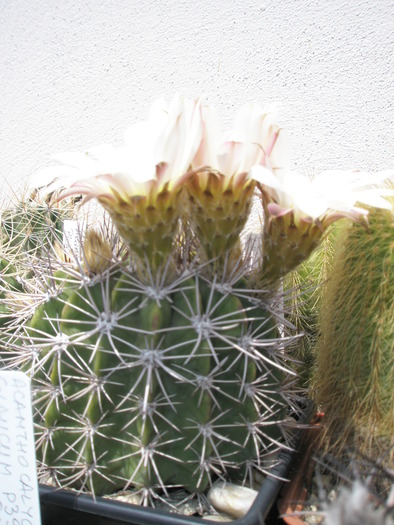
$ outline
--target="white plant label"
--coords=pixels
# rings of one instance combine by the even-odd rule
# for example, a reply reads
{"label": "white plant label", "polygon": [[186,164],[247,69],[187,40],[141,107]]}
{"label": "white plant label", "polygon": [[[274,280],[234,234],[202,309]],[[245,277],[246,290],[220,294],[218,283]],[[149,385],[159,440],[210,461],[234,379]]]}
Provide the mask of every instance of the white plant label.
{"label": "white plant label", "polygon": [[85,224],[80,221],[72,220],[64,220],[63,225],[63,245],[65,250],[70,257],[74,260],[79,260],[81,255],[82,241],[84,236]]}
{"label": "white plant label", "polygon": [[26,375],[21,372],[0,370],[0,525],[41,525],[34,440],[31,401],[30,381]]}

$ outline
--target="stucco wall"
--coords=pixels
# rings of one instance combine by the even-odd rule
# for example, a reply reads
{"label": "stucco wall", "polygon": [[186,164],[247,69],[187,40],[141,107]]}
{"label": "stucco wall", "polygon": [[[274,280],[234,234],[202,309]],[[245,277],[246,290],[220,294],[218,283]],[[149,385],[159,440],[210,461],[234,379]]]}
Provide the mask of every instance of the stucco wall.
{"label": "stucco wall", "polygon": [[394,53],[392,0],[226,0],[0,0],[0,186],[3,192],[16,191],[34,171],[51,163],[50,155],[59,151],[79,149],[102,142],[121,142],[123,130],[133,121],[144,117],[152,101],[161,94],[169,98],[178,90],[189,96],[205,95],[206,100],[218,106],[224,122],[229,123],[236,107],[248,101],[280,101],[283,107],[282,122],[293,134],[293,165],[317,170],[330,167],[347,168],[383,169],[393,165],[393,59]]}

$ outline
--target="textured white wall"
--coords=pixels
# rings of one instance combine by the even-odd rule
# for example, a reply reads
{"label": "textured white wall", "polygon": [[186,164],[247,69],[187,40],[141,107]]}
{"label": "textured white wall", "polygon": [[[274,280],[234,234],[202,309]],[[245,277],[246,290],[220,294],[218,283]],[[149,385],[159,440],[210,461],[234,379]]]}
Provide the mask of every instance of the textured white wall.
{"label": "textured white wall", "polygon": [[121,142],[123,130],[133,121],[144,117],[152,101],[161,94],[169,98],[178,90],[189,96],[204,94],[206,100],[217,105],[225,123],[229,123],[236,107],[248,101],[280,101],[284,109],[282,123],[293,133],[293,165],[319,169],[330,167],[347,168],[383,169],[393,165],[393,86],[394,26],[391,0],[109,0],[0,0],[0,182],[3,193],[21,187],[25,179],[36,170],[50,164],[50,155],[59,151],[79,149],[103,142]]}

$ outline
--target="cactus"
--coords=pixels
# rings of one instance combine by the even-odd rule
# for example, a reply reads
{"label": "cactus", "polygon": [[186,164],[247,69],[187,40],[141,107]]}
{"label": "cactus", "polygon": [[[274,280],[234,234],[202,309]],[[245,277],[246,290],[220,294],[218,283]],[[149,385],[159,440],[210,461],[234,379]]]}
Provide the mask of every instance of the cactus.
{"label": "cactus", "polygon": [[[55,189],[65,185],[59,199],[83,195],[85,202],[95,197],[110,216],[128,251],[128,260],[113,253],[114,242],[90,231],[79,256],[76,249],[70,262],[51,247],[43,253],[24,245],[40,270],[32,275],[28,296],[19,290],[4,294],[4,305],[28,303],[23,316],[18,308],[6,324],[7,338],[1,355],[6,366],[22,368],[32,379],[37,447],[41,480],[49,473],[57,484],[102,494],[131,486],[139,490],[145,503],[159,490],[166,494],[169,487],[182,486],[193,492],[202,492],[215,478],[240,477],[245,483],[256,469],[266,473],[277,451],[287,446],[287,413],[299,409],[286,349],[293,342],[277,296],[276,281],[311,252],[332,220],[351,214],[358,219],[361,213],[352,207],[358,190],[367,188],[371,178],[352,176],[351,195],[345,195],[338,212],[326,200],[305,210],[283,200],[275,178],[286,165],[281,156],[287,148],[283,133],[270,112],[251,105],[237,118],[243,129],[237,130],[232,139],[219,147],[206,110],[199,102],[176,97],[170,106],[155,105],[148,121],[127,132],[125,148],[99,147],[92,152],[68,155],[72,166],[63,166],[64,182],[54,181]],[[240,236],[248,218],[257,181],[264,209],[263,268],[258,260],[252,265],[241,251]],[[254,164],[270,173],[252,174]]]}
{"label": "cactus", "polygon": [[[32,377],[37,438],[37,455],[42,466],[41,477],[50,472],[58,484],[103,494],[128,486],[135,486],[145,493],[170,486],[183,486],[192,492],[202,492],[214,475],[224,476],[232,470],[236,477],[248,476],[252,466],[263,469],[263,460],[285,445],[281,423],[285,421],[289,400],[284,384],[287,376],[284,347],[287,341],[278,337],[275,320],[268,303],[248,288],[247,276],[239,268],[234,283],[209,277],[205,265],[178,269],[178,275],[171,280],[147,283],[139,279],[131,268],[105,258],[107,265],[99,261],[88,273],[81,263],[78,271],[69,264],[52,261],[46,271],[47,290],[37,295],[35,312],[9,344],[14,357],[7,364],[16,363]],[[84,253],[93,248],[85,241]],[[95,234],[93,246],[100,244]],[[91,255],[82,260],[94,260]]]}
{"label": "cactus", "polygon": [[49,198],[46,203],[35,199],[33,196],[27,199],[24,198],[14,205],[2,211],[0,219],[0,237],[2,256],[20,267],[21,257],[25,260],[30,256],[38,254],[42,255],[57,243],[62,242],[63,230],[63,221],[68,218],[71,218],[73,208],[72,204],[64,205],[52,205]]}
{"label": "cactus", "polygon": [[320,318],[321,334],[317,349],[317,369],[315,381],[316,396],[326,414],[330,442],[340,447],[353,444],[365,453],[372,454],[382,446],[386,448],[394,433],[394,422],[392,410],[394,405],[394,359],[392,334],[394,303],[393,248],[393,211],[370,209],[368,228],[356,224],[348,226],[338,238],[334,264],[325,291]]}
{"label": "cactus", "polygon": [[319,319],[323,295],[329,272],[332,266],[334,253],[333,245],[337,229],[336,225],[332,225],[327,232],[325,237],[320,246],[311,254],[309,258],[286,276],[283,281],[285,309],[289,320],[296,328],[296,332],[303,335],[294,344],[293,354],[297,361],[295,368],[299,376],[302,387],[310,388],[316,357],[316,348],[319,331]]}
{"label": "cactus", "polygon": [[5,327],[8,323],[12,321],[14,309],[11,300],[7,300],[7,295],[12,296],[15,292],[19,293],[23,292],[23,287],[16,270],[9,262],[4,259],[0,259],[0,327]]}

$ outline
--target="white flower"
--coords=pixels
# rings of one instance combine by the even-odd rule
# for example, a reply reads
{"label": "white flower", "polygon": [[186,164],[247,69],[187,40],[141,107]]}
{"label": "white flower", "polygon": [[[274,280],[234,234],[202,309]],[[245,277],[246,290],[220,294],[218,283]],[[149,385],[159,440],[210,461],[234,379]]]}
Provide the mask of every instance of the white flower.
{"label": "white flower", "polygon": [[59,153],[53,156],[53,160],[57,161],[59,164],[45,168],[36,173],[30,180],[30,188],[39,190],[43,193],[50,193],[68,187],[74,183],[83,179],[96,176],[102,173],[110,173],[115,170],[118,170],[121,156],[121,149],[108,144],[93,147],[84,153],[80,152],[65,152]]}
{"label": "white flower", "polygon": [[275,171],[286,168],[289,162],[289,140],[286,132],[280,128],[276,121],[276,107],[271,105],[264,108],[254,104],[250,104],[240,108],[235,117],[232,130],[225,141],[222,136],[216,112],[211,106],[203,105],[201,109],[203,124],[203,132],[201,145],[193,161],[193,168],[209,167],[230,178],[235,175],[249,172],[252,166],[257,165],[266,166]]}
{"label": "white flower", "polygon": [[358,205],[376,206],[391,209],[391,204],[383,198],[392,196],[394,192],[388,185],[393,177],[394,171],[371,173],[351,171],[324,171],[312,179],[297,173],[286,171],[276,175],[270,170],[261,166],[254,166],[249,176],[258,182],[264,211],[262,263],[263,271],[263,280],[268,284],[277,283],[278,279],[295,268],[302,262],[307,259],[320,242],[328,226],[337,220],[346,217],[359,222],[368,216],[368,210],[359,207]]}
{"label": "white flower", "polygon": [[192,160],[200,145],[202,134],[202,126],[199,100],[193,101],[176,95],[169,106],[161,98],[152,106],[148,121],[136,124],[125,132],[126,150],[130,152],[130,163],[128,171],[135,182],[142,184],[155,179],[157,166],[164,164],[169,167],[164,176],[164,181],[176,182],[188,171]]}
{"label": "white flower", "polygon": [[374,173],[334,170],[324,171],[311,179],[298,173],[286,171],[278,176],[271,171],[261,166],[253,166],[249,176],[260,183],[264,194],[263,198],[271,215],[278,216],[293,211],[296,225],[300,219],[323,222],[327,225],[337,219],[346,216],[356,219],[367,214],[366,210],[360,208],[357,204],[391,209],[391,204],[383,197],[393,195],[393,190],[388,188],[385,182],[393,178],[394,171],[390,170]]}
{"label": "white flower", "polygon": [[37,188],[45,187],[46,193],[63,188],[69,188],[62,195],[85,194],[87,198],[116,196],[125,199],[131,196],[144,195],[151,189],[153,182],[161,187],[166,183],[177,184],[188,169],[201,141],[202,129],[199,100],[193,101],[177,95],[168,106],[163,100],[158,100],[153,106],[147,121],[134,124],[125,133],[125,145],[121,147],[102,145],[90,149],[85,153],[63,153],[54,157],[62,164],[42,171],[33,178],[31,186]]}

